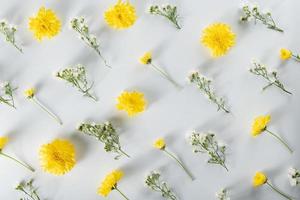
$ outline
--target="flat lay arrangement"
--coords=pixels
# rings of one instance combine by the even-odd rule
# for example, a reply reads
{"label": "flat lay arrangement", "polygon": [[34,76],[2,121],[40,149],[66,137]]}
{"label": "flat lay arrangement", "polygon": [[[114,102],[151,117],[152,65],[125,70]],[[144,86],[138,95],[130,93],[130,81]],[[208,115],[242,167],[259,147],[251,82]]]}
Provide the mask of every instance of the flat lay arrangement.
{"label": "flat lay arrangement", "polygon": [[0,175],[0,200],[42,200],[147,199],[192,200],[205,199],[232,200],[300,199],[300,159],[299,136],[300,52],[297,26],[300,22],[297,12],[300,2],[274,0],[270,1],[200,1],[151,1],[124,0],[106,1],[33,1],[3,0],[0,15]]}

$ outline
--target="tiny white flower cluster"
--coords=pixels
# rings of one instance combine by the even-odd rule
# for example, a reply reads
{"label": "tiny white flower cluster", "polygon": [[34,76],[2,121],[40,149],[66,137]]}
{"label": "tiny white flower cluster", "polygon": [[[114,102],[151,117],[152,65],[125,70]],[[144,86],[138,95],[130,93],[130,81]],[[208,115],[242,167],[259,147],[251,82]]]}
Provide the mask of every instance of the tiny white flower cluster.
{"label": "tiny white flower cluster", "polygon": [[218,200],[230,200],[230,197],[228,197],[228,193],[227,189],[221,189],[217,194],[216,192],[216,196]]}
{"label": "tiny white flower cluster", "polygon": [[244,15],[240,17],[240,21],[243,22],[245,22],[253,20],[256,22],[256,21],[260,21],[270,29],[281,32],[283,32],[283,30],[276,26],[275,22],[272,17],[271,13],[268,9],[263,12],[260,11],[258,5],[255,4],[251,5],[245,3],[244,5],[243,3],[242,10]]}
{"label": "tiny white flower cluster", "polygon": [[299,184],[300,184],[300,170],[299,170],[295,168],[292,167],[288,169],[288,178],[291,186],[295,186]]}
{"label": "tiny white flower cluster", "polygon": [[157,15],[159,15],[166,18],[171,22],[174,24],[177,29],[181,29],[181,27],[178,22],[179,15],[178,15],[177,11],[177,7],[172,5],[160,5],[162,6],[156,5],[151,5],[149,9],[150,14]]}
{"label": "tiny white flower cluster", "polygon": [[14,108],[16,108],[15,105],[13,94],[13,93],[16,89],[17,88],[13,88],[10,84],[11,83],[5,82],[4,82],[0,84],[0,103],[1,103],[5,104]]}
{"label": "tiny white flower cluster", "polygon": [[4,35],[5,36],[5,40],[10,43],[18,50],[22,53],[22,48],[17,45],[15,41],[15,32],[17,31],[16,27],[13,26],[8,24],[6,21],[2,20],[1,22],[0,20],[0,33]]}
{"label": "tiny white flower cluster", "polygon": [[160,181],[160,176],[161,176],[159,172],[152,171],[148,176],[147,176],[145,181],[146,185],[147,186],[154,191],[160,192],[163,198],[164,197],[166,199],[173,200],[177,200],[177,198],[175,195],[168,186],[167,183],[161,180]]}
{"label": "tiny white flower cluster", "polygon": [[225,163],[226,159],[225,156],[226,146],[222,143],[218,141],[215,139],[215,135],[211,133],[199,133],[195,131],[193,131],[189,138],[190,143],[193,147],[194,152],[197,153],[207,153],[210,157],[208,161],[208,163],[214,164],[218,164],[225,168],[228,172],[228,169]]}
{"label": "tiny white flower cluster", "polygon": [[117,154],[117,156],[115,156],[115,159],[118,159],[123,155],[130,157],[129,155],[122,150],[121,145],[119,141],[119,135],[118,135],[116,130],[112,124],[111,122],[106,122],[97,124],[93,122],[91,123],[81,123],[78,127],[77,125],[77,130],[86,135],[95,137],[98,140],[104,144],[104,150],[107,152],[112,152]]}
{"label": "tiny white flower cluster", "polygon": [[86,20],[82,17],[78,18],[74,18],[70,21],[70,25],[72,29],[76,31],[80,36],[80,39],[84,41],[87,45],[96,51],[97,53],[102,59],[106,67],[112,68],[107,64],[107,63],[106,59],[103,57],[100,51],[100,45],[95,35],[90,34],[89,28],[85,21]]}
{"label": "tiny white flower cluster", "polygon": [[266,67],[266,66],[255,61],[253,61],[253,65],[254,67],[249,70],[252,74],[263,77],[268,83],[262,90],[264,90],[271,86],[275,86],[287,93],[289,94],[293,94],[290,91],[286,90],[286,89],[281,81],[279,80],[277,72],[275,71],[274,70],[269,72]]}
{"label": "tiny white flower cluster", "polygon": [[218,111],[222,109],[224,112],[229,113],[229,111],[225,106],[225,100],[222,98],[217,97],[215,93],[212,91],[211,87],[211,83],[212,81],[199,73],[199,72],[196,71],[189,74],[188,78],[190,82],[195,84],[198,88],[201,91],[208,97],[210,101],[216,104],[218,108]]}
{"label": "tiny white flower cluster", "polygon": [[80,64],[77,65],[73,67],[70,67],[66,68],[55,73],[55,76],[60,79],[64,80],[71,84],[72,86],[77,88],[83,95],[91,98],[96,101],[97,101],[97,98],[92,95],[91,95],[89,91],[92,89],[93,85],[93,83],[91,84],[88,83],[87,78],[86,71],[84,66]]}

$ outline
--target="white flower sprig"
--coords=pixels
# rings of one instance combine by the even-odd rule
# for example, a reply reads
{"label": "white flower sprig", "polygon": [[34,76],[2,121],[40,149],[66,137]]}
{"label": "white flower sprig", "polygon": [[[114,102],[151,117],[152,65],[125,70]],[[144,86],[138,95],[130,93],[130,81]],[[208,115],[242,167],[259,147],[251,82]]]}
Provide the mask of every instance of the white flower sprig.
{"label": "white flower sprig", "polygon": [[57,116],[52,112],[43,104],[36,98],[36,92],[35,88],[30,88],[24,91],[25,97],[35,103],[40,109],[44,111],[52,118],[61,125],[63,124],[63,123],[58,116]]}
{"label": "white flower sprig", "polygon": [[55,73],[55,75],[56,77],[66,81],[79,90],[83,95],[84,96],[91,98],[96,101],[97,101],[97,98],[89,93],[93,86],[93,83],[90,84],[87,79],[86,70],[84,66],[80,64],[79,64],[73,67],[69,67],[61,70]]}
{"label": "white flower sprig", "polygon": [[3,103],[11,107],[16,108],[15,105],[14,101],[13,92],[18,88],[13,88],[10,83],[6,82],[5,82],[0,85],[0,103]]}
{"label": "white flower sprig", "polygon": [[160,192],[163,198],[164,197],[166,199],[173,200],[177,200],[177,198],[175,195],[167,185],[166,182],[160,180],[160,173],[156,172],[151,172],[146,178],[145,182],[148,187],[153,190],[157,192]]}
{"label": "white flower sprig", "polygon": [[273,85],[277,87],[285,92],[289,94],[293,94],[292,93],[285,89],[284,85],[281,82],[278,78],[277,73],[278,72],[274,71],[268,72],[265,66],[264,65],[259,63],[255,61],[253,61],[254,68],[252,68],[249,70],[252,74],[263,77],[268,83],[269,84],[262,88],[262,90],[264,90]]}
{"label": "white flower sprig", "polygon": [[181,29],[181,27],[178,22],[179,15],[178,15],[177,11],[177,7],[172,5],[165,5],[161,6],[157,5],[151,5],[149,9],[149,13],[153,15],[159,15],[166,18],[171,22],[174,24],[177,29]]}
{"label": "white flower sprig", "polygon": [[25,181],[21,181],[23,182],[19,183],[15,189],[22,192],[26,197],[19,199],[22,200],[40,200],[40,198],[37,192],[37,188],[33,186],[33,179],[32,179],[27,182]]}
{"label": "white flower sprig", "polygon": [[22,48],[17,45],[15,39],[15,34],[17,30],[16,27],[13,26],[9,24],[5,21],[1,20],[3,21],[0,21],[0,33],[4,35],[5,36],[5,40],[10,43],[18,50],[22,53],[23,53]]}
{"label": "white flower sprig", "polygon": [[78,18],[74,17],[70,22],[71,28],[80,34],[80,38],[90,47],[96,51],[103,61],[106,67],[110,68],[112,67],[108,65],[106,59],[105,59],[100,51],[100,45],[98,41],[97,40],[96,36],[90,34],[88,25],[86,23],[84,18],[82,17]]}
{"label": "white flower sprig", "polygon": [[77,128],[79,131],[87,135],[96,137],[97,139],[103,143],[104,143],[104,148],[106,152],[113,152],[117,154],[119,154],[114,159],[118,159],[123,155],[130,157],[129,155],[122,150],[119,140],[119,136],[116,131],[111,122],[106,122],[101,124],[89,123],[81,123]]}
{"label": "white flower sprig", "polygon": [[210,84],[211,86],[211,80],[210,80],[203,76],[198,73],[200,72],[192,72],[188,78],[190,82],[196,84],[197,87],[209,98],[209,100],[216,104],[218,107],[218,111],[221,109],[227,113],[229,113],[229,111],[225,106],[225,100],[222,98],[218,98],[214,92],[212,90]]}
{"label": "white flower sprig", "polygon": [[218,164],[225,168],[228,172],[228,169],[225,163],[226,159],[225,155],[226,147],[225,145],[219,142],[215,139],[215,135],[211,133],[199,133],[195,131],[193,131],[189,138],[189,143],[193,146],[194,152],[195,153],[206,153],[208,154],[210,158],[207,162],[213,164]]}
{"label": "white flower sprig", "polygon": [[280,28],[276,26],[275,22],[272,17],[271,13],[269,12],[262,13],[256,5],[254,6],[244,5],[242,8],[244,15],[240,17],[240,21],[242,22],[246,22],[252,20],[250,19],[254,19],[255,23],[258,21],[260,21],[270,29],[281,32],[283,32],[284,31]]}
{"label": "white flower sprig", "polygon": [[291,186],[293,186],[300,185],[300,170],[296,169],[297,168],[290,167],[288,170],[288,178]]}
{"label": "white flower sprig", "polygon": [[217,199],[220,200],[230,200],[230,196],[229,198],[227,189],[223,189],[225,188],[222,189],[218,192],[216,194]]}

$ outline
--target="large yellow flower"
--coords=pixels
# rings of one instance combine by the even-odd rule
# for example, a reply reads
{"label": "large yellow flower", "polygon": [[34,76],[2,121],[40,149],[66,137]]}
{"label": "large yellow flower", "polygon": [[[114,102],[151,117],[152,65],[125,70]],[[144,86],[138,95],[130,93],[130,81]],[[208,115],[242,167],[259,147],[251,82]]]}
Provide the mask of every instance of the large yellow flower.
{"label": "large yellow flower", "polygon": [[107,175],[103,181],[98,189],[97,193],[100,195],[104,196],[104,197],[108,196],[108,194],[112,191],[110,190],[116,189],[117,185],[117,183],[123,176],[123,172],[119,170],[115,170],[113,171]]}
{"label": "large yellow flower", "polygon": [[0,137],[0,151],[5,147],[8,141],[8,137],[3,136],[5,137]]}
{"label": "large yellow flower", "polygon": [[280,50],[280,58],[283,60],[287,60],[291,58],[292,56],[292,52],[290,50],[286,49],[284,49],[284,48]]}
{"label": "large yellow flower", "polygon": [[255,118],[253,123],[252,126],[251,134],[254,136],[256,136],[263,132],[266,128],[271,119],[271,116],[270,115],[267,115],[263,116],[259,116],[256,118]]}
{"label": "large yellow flower", "polygon": [[40,152],[39,151],[41,165],[44,171],[56,175],[62,175],[70,171],[74,166],[76,162],[75,157],[75,149],[73,144],[67,140],[55,139],[55,140],[48,144],[41,145]]}
{"label": "large yellow flower", "polygon": [[165,140],[162,138],[157,139],[154,143],[153,146],[158,149],[164,149],[166,147]]}
{"label": "large yellow flower", "polygon": [[141,57],[140,58],[140,63],[145,65],[150,64],[152,60],[152,56],[151,52],[147,52]]}
{"label": "large yellow flower", "polygon": [[118,0],[118,2],[114,5],[109,8],[104,14],[104,16],[105,20],[110,27],[117,29],[123,29],[128,28],[134,24],[137,18],[135,9],[133,5],[128,2],[130,1],[124,2],[122,0]]}
{"label": "large yellow flower", "polygon": [[262,185],[266,183],[267,181],[268,180],[266,175],[262,172],[256,172],[255,176],[253,178],[253,183],[252,183],[254,187],[257,187]]}
{"label": "large yellow flower", "polygon": [[144,111],[146,106],[146,101],[144,97],[144,94],[136,91],[131,92],[123,91],[119,97],[118,95],[117,102],[118,102],[116,106],[118,110],[122,110],[126,111],[129,116],[133,116],[139,113]]}
{"label": "large yellow flower", "polygon": [[202,44],[210,49],[213,57],[219,57],[225,55],[229,50],[229,49],[235,45],[235,40],[236,36],[232,31],[230,26],[226,24],[220,23],[214,23],[205,28],[202,33],[201,42]]}
{"label": "large yellow flower", "polygon": [[44,37],[51,38],[57,35],[59,32],[61,28],[61,23],[59,19],[54,12],[50,9],[46,9],[45,7],[41,7],[38,12],[36,16],[30,18],[29,21],[29,29],[34,33],[34,37],[39,41],[41,41]]}

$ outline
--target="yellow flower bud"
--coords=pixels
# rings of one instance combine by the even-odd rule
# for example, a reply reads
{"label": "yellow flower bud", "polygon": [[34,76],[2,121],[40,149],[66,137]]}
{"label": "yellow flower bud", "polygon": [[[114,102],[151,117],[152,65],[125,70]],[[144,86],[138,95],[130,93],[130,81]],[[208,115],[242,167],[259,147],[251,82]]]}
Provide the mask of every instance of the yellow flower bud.
{"label": "yellow flower bud", "polygon": [[252,130],[251,132],[252,136],[256,136],[262,133],[266,128],[271,119],[271,116],[270,115],[266,115],[264,116],[258,116],[258,117],[254,119],[254,121],[252,125]]}
{"label": "yellow flower bud", "polygon": [[147,52],[140,58],[139,62],[140,60],[140,63],[146,65],[146,64],[150,64],[152,60],[152,56],[151,52]]}
{"label": "yellow flower bud", "polygon": [[0,151],[4,148],[8,141],[8,137],[3,136],[5,137],[0,137]]}
{"label": "yellow flower bud", "polygon": [[158,149],[162,149],[161,150],[165,148],[166,144],[165,145],[165,140],[162,138],[157,139],[154,143],[153,146]]}
{"label": "yellow flower bud", "polygon": [[33,98],[36,92],[35,88],[30,88],[26,90],[25,89],[24,93],[26,97],[30,99],[31,98]]}
{"label": "yellow flower bud", "polygon": [[257,187],[262,185],[266,183],[267,181],[268,180],[266,175],[262,172],[256,172],[255,176],[253,178],[253,183],[252,183],[254,187]]}
{"label": "yellow flower bud", "polygon": [[287,60],[291,58],[292,56],[292,52],[290,50],[282,48],[280,51],[280,58],[283,60]]}

